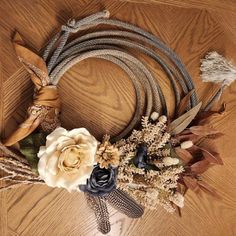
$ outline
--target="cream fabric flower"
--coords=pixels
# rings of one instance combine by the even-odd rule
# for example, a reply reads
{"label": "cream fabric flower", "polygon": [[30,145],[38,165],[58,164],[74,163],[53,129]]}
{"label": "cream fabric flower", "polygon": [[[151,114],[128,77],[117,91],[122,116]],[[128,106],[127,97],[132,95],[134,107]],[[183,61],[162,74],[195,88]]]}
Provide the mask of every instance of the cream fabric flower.
{"label": "cream fabric flower", "polygon": [[80,128],[69,131],[61,127],[57,127],[52,133],[47,136],[46,146],[41,146],[38,154],[39,160],[38,167],[38,171],[40,176],[45,182],[48,186],[55,187],[59,187],[66,188],[68,191],[77,190],[79,191],[78,185],[82,184],[86,184],[86,181],[89,177],[93,169],[93,165],[96,163],[95,159],[98,142],[85,128]]}

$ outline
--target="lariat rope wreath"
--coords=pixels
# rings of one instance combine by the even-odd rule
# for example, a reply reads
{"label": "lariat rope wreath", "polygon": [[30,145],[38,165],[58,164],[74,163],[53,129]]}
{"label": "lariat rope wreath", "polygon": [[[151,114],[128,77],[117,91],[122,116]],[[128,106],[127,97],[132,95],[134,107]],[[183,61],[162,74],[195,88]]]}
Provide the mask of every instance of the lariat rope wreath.
{"label": "lariat rope wreath", "polygon": [[[177,209],[179,213],[184,204],[184,195],[189,188],[197,193],[204,191],[215,196],[219,197],[215,190],[202,180],[201,174],[214,164],[223,164],[219,154],[211,148],[204,146],[205,139],[215,139],[223,135],[211,127],[209,122],[212,116],[223,115],[223,111],[215,112],[209,111],[212,106],[220,97],[224,89],[235,80],[236,68],[224,58],[215,52],[210,52],[202,62],[200,69],[202,81],[220,83],[219,89],[202,109],[202,103],[198,101],[192,80],[178,56],[159,39],[153,35],[136,26],[117,20],[109,19],[109,11],[104,11],[92,15],[78,21],[72,20],[61,27],[61,31],[52,38],[41,57],[27,47],[20,35],[16,33],[13,43],[19,59],[29,73],[32,81],[35,86],[33,102],[28,109],[28,117],[11,136],[0,143],[0,169],[4,173],[0,178],[3,183],[1,191],[27,184],[47,184],[48,186],[65,188],[69,191],[84,191],[89,207],[94,211],[97,221],[99,231],[105,234],[110,231],[109,215],[106,202],[132,219],[143,216],[144,208],[157,209],[158,205],[162,206],[169,212],[173,212]],[[61,106],[57,86],[64,73],[76,64],[88,58],[100,58],[116,64],[126,72],[133,84],[136,96],[136,105],[133,117],[125,129],[115,137],[105,135],[102,141],[98,142],[85,128],[77,128],[69,131],[61,127],[59,117]],[[136,57],[137,52],[148,56],[158,63],[166,74],[174,91],[175,107],[175,119],[170,119],[164,95],[158,81],[149,69],[146,63]],[[108,25],[116,28],[109,30],[102,30],[85,34],[70,40],[72,34],[95,27],[99,25]],[[17,144],[19,150],[9,147]],[[143,103],[143,93],[145,98]]]}

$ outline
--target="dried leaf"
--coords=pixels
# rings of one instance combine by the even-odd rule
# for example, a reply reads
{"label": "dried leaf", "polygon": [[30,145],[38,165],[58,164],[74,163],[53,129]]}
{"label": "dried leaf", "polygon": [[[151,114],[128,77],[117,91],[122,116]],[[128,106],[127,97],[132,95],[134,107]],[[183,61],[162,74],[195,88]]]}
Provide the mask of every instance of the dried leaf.
{"label": "dried leaf", "polygon": [[186,194],[187,190],[187,188],[184,184],[178,183],[177,190],[177,191],[183,195],[184,196]]}
{"label": "dried leaf", "polygon": [[191,166],[191,171],[192,171],[197,174],[201,174],[205,172],[211,165],[210,165],[209,161],[205,160],[200,160],[202,161],[199,161],[195,163],[192,165]]}
{"label": "dried leaf", "polygon": [[183,134],[182,136],[182,132],[181,134],[175,137],[175,139],[176,139],[180,142],[187,141],[189,140],[193,142],[194,143],[198,142],[203,136],[198,135],[190,133],[188,134]]}
{"label": "dried leaf", "polygon": [[182,216],[181,208],[174,204],[171,205],[176,209],[176,213],[177,213],[179,217],[183,217]]}
{"label": "dried leaf", "polygon": [[213,128],[210,127],[206,125],[202,126],[193,126],[188,129],[194,134],[204,136],[218,134],[219,132]]}
{"label": "dried leaf", "polygon": [[224,103],[218,111],[204,111],[199,114],[198,115],[196,118],[196,122],[199,126],[200,125],[208,124],[211,118],[212,119],[214,117],[221,116],[219,115],[224,115],[226,108],[226,104]]}
{"label": "dried leaf", "polygon": [[33,133],[31,134],[19,142],[20,146],[20,152],[24,155],[28,162],[31,167],[32,171],[36,172],[37,174],[37,167],[39,159],[38,160],[37,154],[39,150],[40,146],[44,145],[46,141],[46,134],[42,133]]}
{"label": "dried leaf", "polygon": [[177,117],[178,117],[183,114],[186,110],[188,106],[191,96],[195,90],[194,89],[190,91],[181,101],[178,107],[177,112]]}
{"label": "dried leaf", "polygon": [[224,136],[224,133],[218,132],[217,134],[209,135],[206,137],[209,139],[216,139],[221,137]]}
{"label": "dried leaf", "polygon": [[202,151],[202,153],[203,155],[206,160],[212,163],[219,164],[219,165],[223,165],[223,162],[221,158],[220,157],[219,153],[215,152],[210,151],[212,152],[210,152],[207,150],[201,147],[198,148]]}
{"label": "dried leaf", "polygon": [[176,154],[180,157],[182,161],[186,164],[192,160],[193,158],[193,157],[190,152],[184,149],[179,148],[181,147],[177,147],[173,150],[175,150]]}
{"label": "dried leaf", "polygon": [[198,183],[198,181],[194,178],[187,176],[183,176],[183,180],[186,186],[193,191],[197,193],[198,193],[200,189]]}
{"label": "dried leaf", "polygon": [[200,153],[201,151],[200,147],[196,146],[198,145],[194,145],[188,149],[192,154],[195,153],[193,154],[197,153]]}
{"label": "dried leaf", "polygon": [[184,129],[188,127],[188,126],[196,116],[200,109],[202,105],[202,102],[199,103],[199,104],[181,116],[172,122],[169,127],[169,132],[173,135],[175,135],[181,133]]}
{"label": "dried leaf", "polygon": [[202,190],[208,194],[212,195],[213,196],[218,199],[221,199],[221,197],[219,196],[214,188],[210,186],[206,183],[203,181],[198,181],[198,184],[201,190]]}

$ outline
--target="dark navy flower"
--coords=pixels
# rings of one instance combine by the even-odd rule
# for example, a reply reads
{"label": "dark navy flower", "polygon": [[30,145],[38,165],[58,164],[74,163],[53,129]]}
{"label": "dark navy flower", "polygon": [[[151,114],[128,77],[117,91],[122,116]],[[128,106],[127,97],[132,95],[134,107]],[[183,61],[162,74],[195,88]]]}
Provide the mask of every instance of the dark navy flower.
{"label": "dark navy flower", "polygon": [[90,193],[91,194],[97,196],[102,196],[107,194],[111,192],[116,186],[117,169],[110,167],[108,169],[104,168],[100,168],[99,166],[96,166],[93,170],[90,177],[87,181],[87,184],[85,185],[80,185],[79,187],[81,191]]}

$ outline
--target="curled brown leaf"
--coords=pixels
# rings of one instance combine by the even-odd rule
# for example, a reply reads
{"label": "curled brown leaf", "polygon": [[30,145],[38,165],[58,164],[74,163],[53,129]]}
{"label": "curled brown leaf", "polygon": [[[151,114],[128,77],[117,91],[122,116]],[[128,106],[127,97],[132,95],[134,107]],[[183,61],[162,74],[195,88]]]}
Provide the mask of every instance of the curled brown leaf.
{"label": "curled brown leaf", "polygon": [[171,122],[171,123],[168,128],[168,132],[169,132],[173,135],[179,134],[180,133],[185,129],[188,127],[188,126],[193,120],[196,116],[200,109],[202,105],[202,102],[200,102],[200,103],[187,112],[183,114],[183,115]]}
{"label": "curled brown leaf", "polygon": [[183,180],[186,186],[186,187],[190,189],[196,193],[198,193],[200,189],[198,183],[198,181],[196,179],[189,176],[183,176]]}
{"label": "curled brown leaf", "polygon": [[220,197],[214,188],[210,186],[206,183],[203,181],[198,181],[198,186],[199,184],[200,189],[208,194],[209,194],[218,199],[221,199],[221,195]]}
{"label": "curled brown leaf", "polygon": [[182,134],[182,133],[180,134],[174,138],[176,139],[180,142],[187,141],[189,140],[193,142],[194,143],[198,142],[203,136],[190,133]]}
{"label": "curled brown leaf", "polygon": [[184,196],[186,194],[187,190],[187,188],[184,184],[178,183],[177,190],[177,191],[183,195]]}
{"label": "curled brown leaf", "polygon": [[208,161],[204,159],[204,160],[199,161],[194,163],[194,164],[191,165],[191,171],[192,171],[197,174],[201,174],[203,173],[211,166],[209,161]]}
{"label": "curled brown leaf", "polygon": [[190,91],[181,101],[179,105],[177,110],[177,114],[176,116],[178,117],[184,113],[187,109],[188,105],[190,101],[191,95],[193,94],[194,90],[194,89]]}
{"label": "curled brown leaf", "polygon": [[198,114],[195,121],[196,121],[196,124],[201,125],[208,124],[213,117],[215,117],[219,116],[224,115],[224,114],[226,110],[226,103],[223,103],[221,107],[218,111],[204,111]]}
{"label": "curled brown leaf", "polygon": [[185,149],[181,149],[180,147],[177,147],[174,149],[176,153],[185,164],[189,163],[193,158],[193,157],[191,153]]}
{"label": "curled brown leaf", "polygon": [[192,133],[196,135],[199,135],[204,136],[217,134],[220,132],[216,130],[215,129],[210,127],[211,126],[205,125],[201,125],[203,126],[193,126],[188,129],[192,132],[190,133]]}
{"label": "curled brown leaf", "polygon": [[202,153],[205,159],[212,163],[220,165],[223,165],[223,162],[219,154],[219,153],[211,151],[211,152],[201,147],[198,148],[202,151]]}

